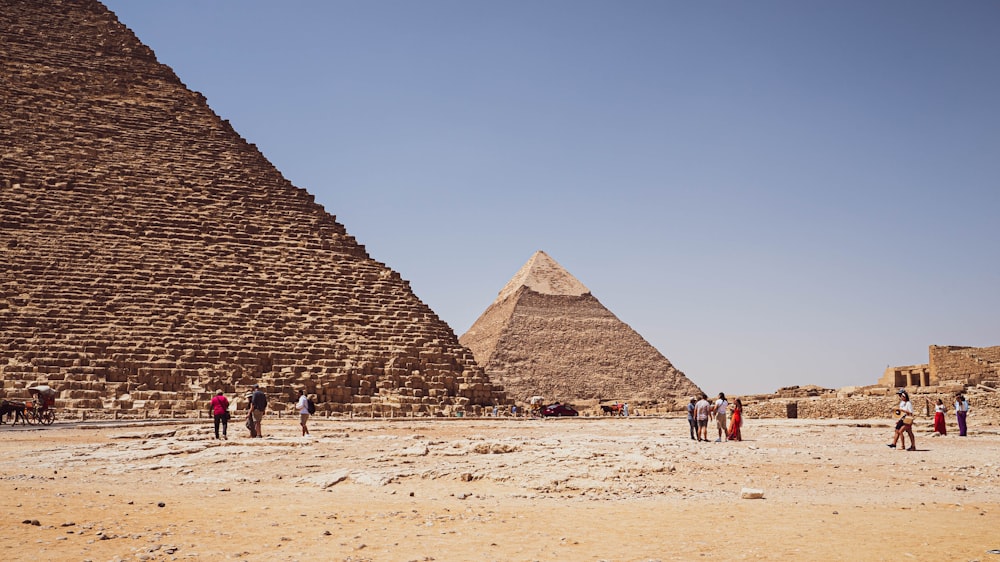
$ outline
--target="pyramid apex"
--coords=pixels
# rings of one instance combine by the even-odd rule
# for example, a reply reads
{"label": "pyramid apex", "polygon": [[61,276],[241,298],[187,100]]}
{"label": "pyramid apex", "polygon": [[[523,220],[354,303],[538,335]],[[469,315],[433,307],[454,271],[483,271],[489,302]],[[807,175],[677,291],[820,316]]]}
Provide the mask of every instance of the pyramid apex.
{"label": "pyramid apex", "polygon": [[500,302],[523,286],[540,294],[578,296],[589,294],[590,290],[543,251],[537,250],[499,293],[496,302]]}

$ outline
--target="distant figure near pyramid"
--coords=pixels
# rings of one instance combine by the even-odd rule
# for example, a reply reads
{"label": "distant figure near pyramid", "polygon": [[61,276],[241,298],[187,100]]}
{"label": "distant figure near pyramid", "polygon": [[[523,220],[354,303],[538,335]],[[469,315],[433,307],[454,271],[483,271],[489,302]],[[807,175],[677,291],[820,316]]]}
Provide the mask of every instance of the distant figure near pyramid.
{"label": "distant figure near pyramid", "polygon": [[264,157],[212,111],[201,94],[191,91],[101,4],[94,0],[0,0],[0,251],[0,376],[3,398],[28,398],[28,385],[47,384],[59,392],[55,407],[175,415],[204,410],[216,388],[240,400],[250,384],[261,383],[274,409],[289,409],[300,388],[317,395],[319,411],[385,415],[447,413],[507,402],[446,323],[417,298],[400,275],[373,259],[307,192],[292,185]]}
{"label": "distant figure near pyramid", "polygon": [[497,298],[460,339],[461,343],[471,349],[492,380],[502,384],[510,397],[522,402],[534,395],[540,395],[551,401],[603,399],[674,402],[678,398],[702,391],[642,337],[603,306],[584,285],[542,251],[537,251],[500,292]]}

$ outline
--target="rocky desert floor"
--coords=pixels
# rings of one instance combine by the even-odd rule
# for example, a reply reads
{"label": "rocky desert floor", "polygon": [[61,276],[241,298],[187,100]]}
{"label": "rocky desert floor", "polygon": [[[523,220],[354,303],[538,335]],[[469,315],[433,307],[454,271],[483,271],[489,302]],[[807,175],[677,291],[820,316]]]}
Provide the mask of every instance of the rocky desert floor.
{"label": "rocky desert floor", "polygon": [[[296,418],[266,419],[264,439],[250,439],[241,423],[231,423],[228,441],[214,441],[209,421],[186,420],[143,424],[58,422],[49,428],[0,426],[0,485],[2,489],[0,560],[191,560],[486,561],[739,559],[746,560],[1000,560],[1000,433],[995,425],[979,427],[971,416],[969,437],[935,436],[921,423],[916,452],[889,449],[891,420],[746,420],[743,442],[699,443],[689,439],[686,419],[659,417],[550,419],[346,420],[312,419],[312,438],[301,438]],[[764,491],[762,499],[741,499],[745,487]]]}

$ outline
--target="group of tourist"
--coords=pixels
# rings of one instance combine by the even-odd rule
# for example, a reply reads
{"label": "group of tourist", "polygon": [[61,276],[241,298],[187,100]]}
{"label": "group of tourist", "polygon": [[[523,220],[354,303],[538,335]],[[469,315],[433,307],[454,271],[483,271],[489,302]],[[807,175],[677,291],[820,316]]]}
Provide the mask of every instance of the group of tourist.
{"label": "group of tourist", "polygon": [[[899,388],[896,393],[900,400],[899,404],[894,410],[894,415],[898,417],[895,427],[893,442],[886,445],[893,449],[897,449],[897,443],[901,442],[902,448],[911,451],[916,451],[914,434],[912,428],[914,417],[914,409],[908,393],[905,389]],[[969,409],[969,402],[962,393],[956,395],[954,406],[956,413],[956,418],[960,436],[967,436],[967,424],[966,420]],[[940,435],[946,435],[947,431],[945,419],[947,409],[942,398],[938,398],[934,407],[934,432]],[[910,446],[906,447],[906,437],[910,438]],[[929,410],[931,400],[925,399]]]}
{"label": "group of tourist", "polygon": [[[743,406],[741,399],[736,398],[731,405],[721,391],[714,402],[710,402],[707,395],[702,393],[700,399],[692,396],[686,407],[691,439],[700,442],[709,442],[708,427],[711,420],[715,420],[717,435],[715,442],[742,441],[742,428]],[[915,438],[912,427],[914,419],[914,410],[908,392],[901,388],[895,392],[900,401],[893,413],[897,418],[892,443],[886,445],[896,450],[898,444],[908,451],[916,451]],[[253,439],[263,437],[261,425],[268,403],[267,395],[254,383],[252,390],[247,396],[250,405],[246,425]],[[210,409],[213,416],[216,439],[228,439],[229,403],[222,390],[218,390],[210,402]],[[310,435],[307,424],[313,406],[309,398],[301,388],[295,407],[299,414],[303,438]],[[969,402],[962,393],[956,395],[954,406],[960,436],[967,436],[966,420],[969,410]],[[941,435],[946,435],[945,414],[947,410],[943,400],[939,398],[934,406],[934,432]],[[907,436],[911,445],[906,446]],[[927,399],[928,410],[931,402]]]}
{"label": "group of tourist", "polygon": [[[729,440],[742,441],[741,431],[743,407],[741,399],[735,398],[733,405],[728,402],[724,393],[720,392],[715,402],[710,402],[707,395],[702,392],[700,400],[692,396],[687,406],[687,414],[690,430],[690,438],[699,442],[709,442],[708,429],[710,420],[715,420],[717,435],[715,442],[724,442]],[[727,416],[729,420],[727,425]]]}
{"label": "group of tourist", "polygon": [[[254,384],[251,391],[247,395],[249,406],[246,422],[246,426],[250,433],[251,438],[263,438],[261,425],[268,405],[268,400],[266,395],[260,388],[258,384]],[[210,402],[210,409],[213,416],[215,439],[228,439],[228,424],[230,417],[229,409],[230,403],[220,388]],[[312,408],[310,399],[301,388],[295,407],[299,414],[302,437],[310,436],[307,424]]]}

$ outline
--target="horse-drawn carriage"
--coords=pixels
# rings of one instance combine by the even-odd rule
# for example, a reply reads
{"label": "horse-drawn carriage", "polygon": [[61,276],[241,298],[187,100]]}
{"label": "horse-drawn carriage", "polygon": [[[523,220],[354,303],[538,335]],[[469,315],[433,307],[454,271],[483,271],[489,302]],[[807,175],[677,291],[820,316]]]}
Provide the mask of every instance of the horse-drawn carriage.
{"label": "horse-drawn carriage", "polygon": [[26,406],[30,412],[28,418],[34,418],[34,423],[50,425],[55,421],[55,403],[56,391],[47,385],[40,385],[28,389],[33,399]]}
{"label": "horse-drawn carriage", "polygon": [[600,407],[602,415],[622,416],[624,412],[624,406],[621,402],[617,402],[610,404],[601,404]]}
{"label": "horse-drawn carriage", "polygon": [[9,421],[14,425],[19,421],[28,424],[34,424],[51,425],[55,420],[55,403],[56,391],[47,385],[39,385],[28,389],[31,397],[28,401],[3,400],[0,404],[0,424]]}

